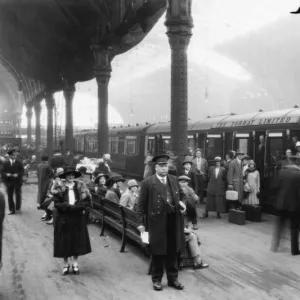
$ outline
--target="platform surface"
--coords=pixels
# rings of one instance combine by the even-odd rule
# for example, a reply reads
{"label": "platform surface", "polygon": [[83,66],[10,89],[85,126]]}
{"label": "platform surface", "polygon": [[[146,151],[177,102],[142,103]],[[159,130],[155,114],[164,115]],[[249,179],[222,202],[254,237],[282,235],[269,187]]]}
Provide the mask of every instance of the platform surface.
{"label": "platform surface", "polygon": [[290,247],[287,231],[278,253],[273,253],[269,251],[272,227],[272,217],[264,214],[262,223],[252,223],[248,222],[242,226],[227,223],[227,215],[223,215],[222,220],[216,219],[214,212],[208,219],[200,220],[198,232],[202,241],[203,258],[210,264],[210,269],[196,270],[186,269],[180,272],[179,279],[185,286],[185,291],[177,291],[166,286],[166,278],[163,279],[164,290],[160,292],[152,291],[151,278],[147,275],[148,265],[148,260],[135,245],[129,244],[125,253],[119,253],[120,237],[108,229],[104,238],[99,236],[100,228],[97,224],[89,224],[89,229],[93,253],[80,258],[79,262],[81,274],[62,277],[60,273],[63,266],[62,260],[53,258],[53,227],[45,224],[40,219],[43,212],[36,210],[36,202],[37,186],[33,184],[25,184],[23,188],[23,210],[21,215],[6,216],[5,222],[3,248],[3,260],[4,266],[0,274],[0,299],[11,300],[25,299],[34,300],[91,299],[127,300],[135,299],[140,300],[155,299],[213,300],[280,299],[293,300],[300,299],[300,256],[290,256]]}

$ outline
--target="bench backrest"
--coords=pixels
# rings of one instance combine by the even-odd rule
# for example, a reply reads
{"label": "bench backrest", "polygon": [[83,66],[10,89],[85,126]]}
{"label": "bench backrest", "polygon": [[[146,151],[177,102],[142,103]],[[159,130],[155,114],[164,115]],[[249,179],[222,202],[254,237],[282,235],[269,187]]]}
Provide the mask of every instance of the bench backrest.
{"label": "bench backrest", "polygon": [[129,226],[132,230],[132,228],[136,228],[137,234],[138,232],[137,228],[138,226],[137,213],[125,207],[121,206],[121,208],[124,220],[124,225],[127,229]]}
{"label": "bench backrest", "polygon": [[121,214],[120,205],[112,201],[105,198],[102,198],[101,200],[103,212],[107,215],[111,216],[116,219],[121,220],[122,220]]}
{"label": "bench backrest", "polygon": [[102,207],[102,203],[101,198],[103,198],[99,195],[94,193],[91,193],[93,206],[97,207],[95,208],[99,208],[101,209]]}

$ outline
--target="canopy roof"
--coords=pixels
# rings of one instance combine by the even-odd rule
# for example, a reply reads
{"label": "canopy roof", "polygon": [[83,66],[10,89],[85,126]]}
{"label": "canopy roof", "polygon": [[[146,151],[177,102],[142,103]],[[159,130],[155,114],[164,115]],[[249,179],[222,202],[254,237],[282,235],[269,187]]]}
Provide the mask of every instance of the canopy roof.
{"label": "canopy roof", "polygon": [[[1,39],[0,56],[0,72],[2,82],[10,86],[10,90],[16,90],[16,84],[19,90],[24,92],[24,97],[26,102],[30,101],[39,94],[43,93],[45,89],[56,90],[62,89],[65,83],[72,84],[94,78],[94,59],[91,47],[95,42],[104,47],[111,47],[114,55],[122,54],[141,42],[165,11],[166,0],[137,0],[133,1],[105,0],[28,0],[24,1],[14,0],[2,0],[0,4],[0,35]],[[11,100],[12,96],[8,91],[7,98]],[[2,71],[4,66],[10,74]],[[17,84],[11,81],[12,77],[16,80]]]}

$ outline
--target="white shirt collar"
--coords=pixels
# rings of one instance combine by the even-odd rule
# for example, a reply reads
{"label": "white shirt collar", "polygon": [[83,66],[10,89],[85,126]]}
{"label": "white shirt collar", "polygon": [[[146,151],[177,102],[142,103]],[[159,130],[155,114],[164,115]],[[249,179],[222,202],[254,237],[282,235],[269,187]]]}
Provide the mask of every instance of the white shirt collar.
{"label": "white shirt collar", "polygon": [[163,177],[158,175],[159,174],[156,174],[157,178],[161,181],[162,181],[166,182],[167,176]]}

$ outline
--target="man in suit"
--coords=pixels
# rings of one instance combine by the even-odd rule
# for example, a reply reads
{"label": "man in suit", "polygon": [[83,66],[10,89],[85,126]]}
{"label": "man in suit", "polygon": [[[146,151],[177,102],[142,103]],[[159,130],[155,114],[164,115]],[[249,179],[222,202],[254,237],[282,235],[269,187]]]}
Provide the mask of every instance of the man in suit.
{"label": "man in suit", "polygon": [[189,177],[190,179],[189,184],[188,184],[194,191],[196,194],[198,191],[198,179],[196,174],[197,173],[192,170],[193,162],[193,161],[187,158],[182,162],[183,167],[182,174],[180,175],[184,175]]}
{"label": "man in suit", "polygon": [[243,167],[242,160],[244,153],[239,148],[236,152],[236,158],[230,162],[228,169],[227,175],[228,189],[234,190],[238,192],[238,201],[237,206],[239,207],[243,199],[243,195],[244,191],[243,186]]}
{"label": "man in suit", "polygon": [[100,171],[101,172],[105,174],[107,174],[111,172],[111,168],[110,165],[111,161],[111,157],[110,154],[104,154],[102,159],[99,163],[98,167]]}
{"label": "man in suit", "polygon": [[299,237],[300,203],[300,167],[295,163],[297,160],[297,156],[289,156],[289,160],[282,168],[279,172],[278,181],[276,185],[278,190],[275,204],[275,208],[277,211],[279,216],[276,221],[275,224],[273,237],[271,250],[276,252],[280,244],[280,240],[284,227],[285,220],[289,220],[290,225],[291,243],[291,255],[300,255],[299,246]]}
{"label": "man in suit", "polygon": [[197,185],[199,189],[194,191],[198,194],[198,195],[200,199],[200,203],[204,203],[204,193],[207,183],[208,165],[207,160],[202,157],[202,150],[198,148],[197,148],[195,152],[196,154],[196,158],[192,160],[193,164],[193,168],[195,169],[197,175],[198,181],[197,179],[198,183]]}
{"label": "man in suit", "polygon": [[[22,202],[22,198],[21,191],[24,169],[22,163],[16,160],[16,149],[11,149],[13,150],[8,151],[9,159],[4,162],[1,174],[2,174],[2,180],[6,187],[7,191],[8,201],[10,213],[8,214],[10,215],[20,211]],[[14,191],[16,198],[16,205],[14,202],[13,197]]]}
{"label": "man in suit", "polygon": [[165,154],[153,157],[153,161],[155,165],[156,174],[146,178],[141,184],[139,200],[137,204],[138,228],[142,234],[145,230],[149,232],[149,245],[152,256],[152,275],[153,289],[157,291],[163,290],[161,282],[164,271],[164,262],[167,275],[168,285],[181,291],[184,287],[178,280],[178,265],[177,261],[179,253],[183,253],[185,247],[184,228],[183,217],[182,213],[187,209],[181,199],[180,188],[176,177],[168,174],[168,164],[169,156]]}
{"label": "man in suit", "polygon": [[67,165],[65,160],[61,152],[62,151],[58,149],[54,151],[54,154],[49,163],[50,167],[56,172],[58,168],[63,168]]}
{"label": "man in suit", "polygon": [[5,199],[4,194],[1,190],[0,193],[0,271],[2,267],[2,242],[3,228],[3,224],[5,212]]}

